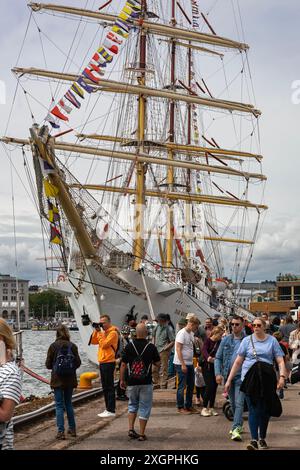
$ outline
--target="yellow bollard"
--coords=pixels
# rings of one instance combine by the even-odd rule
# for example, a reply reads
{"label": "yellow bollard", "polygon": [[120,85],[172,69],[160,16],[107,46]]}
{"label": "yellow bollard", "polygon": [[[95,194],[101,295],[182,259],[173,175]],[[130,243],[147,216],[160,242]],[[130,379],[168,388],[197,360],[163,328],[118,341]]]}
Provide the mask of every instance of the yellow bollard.
{"label": "yellow bollard", "polygon": [[98,378],[99,374],[96,372],[85,372],[80,375],[80,379],[78,388],[81,389],[88,389],[92,388],[92,380]]}

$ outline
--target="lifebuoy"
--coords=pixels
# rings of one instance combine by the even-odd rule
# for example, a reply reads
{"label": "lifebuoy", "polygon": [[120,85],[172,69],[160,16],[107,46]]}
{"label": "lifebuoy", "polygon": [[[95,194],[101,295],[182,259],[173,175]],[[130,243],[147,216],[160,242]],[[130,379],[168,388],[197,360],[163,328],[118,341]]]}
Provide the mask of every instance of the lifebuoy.
{"label": "lifebuoy", "polygon": [[65,275],[62,275],[62,274],[58,276],[57,281],[60,282],[64,282],[66,279]]}

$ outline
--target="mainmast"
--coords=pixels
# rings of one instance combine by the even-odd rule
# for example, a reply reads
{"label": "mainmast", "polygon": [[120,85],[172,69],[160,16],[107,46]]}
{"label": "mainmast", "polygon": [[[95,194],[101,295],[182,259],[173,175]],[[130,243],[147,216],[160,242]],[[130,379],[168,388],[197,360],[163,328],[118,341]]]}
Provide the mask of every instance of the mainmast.
{"label": "mainmast", "polygon": [[[187,202],[185,206],[185,250],[186,258],[189,262],[191,254],[191,243],[190,239],[191,233],[191,210],[192,206],[190,202]],[[192,104],[188,102],[187,107],[187,145],[191,145],[191,125],[192,121],[191,118],[192,108]],[[192,50],[190,47],[188,50],[188,88],[191,89],[192,73]],[[187,179],[186,183],[187,187],[187,193],[191,193],[191,172],[189,168],[187,171]]]}
{"label": "mainmast", "polygon": [[[138,162],[136,164],[136,191],[134,225],[135,236],[134,241],[133,254],[135,258],[134,261],[134,269],[137,270],[139,269],[144,256],[144,241],[143,237],[144,229],[144,217],[145,195],[145,183],[146,163]],[[137,137],[139,144],[138,153],[144,153],[145,124],[146,120],[146,99],[144,95],[140,93],[138,103],[138,120]],[[140,32],[140,50],[139,65],[140,73],[138,77],[138,84],[142,86],[146,85],[146,57],[147,39],[145,30],[141,25]],[[141,0],[141,22],[145,19],[145,15],[147,11],[147,0]]]}
{"label": "mainmast", "polygon": [[[166,267],[171,268],[173,264],[173,250],[174,228],[173,206],[170,202],[168,209],[167,234],[167,246]],[[175,91],[175,85],[176,77],[175,79],[176,57],[176,43],[174,38],[172,38],[171,43],[171,68],[170,73],[171,85],[170,90]],[[171,100],[170,105],[170,117],[169,138],[169,142],[174,143],[175,141],[174,137],[175,125],[175,102]],[[169,192],[173,192],[174,176],[174,169],[170,165],[167,172],[167,183]],[[175,0],[172,0],[172,6],[171,23],[174,28],[176,25],[176,5]],[[168,159],[173,161],[174,157],[174,152],[170,149],[168,152]]]}

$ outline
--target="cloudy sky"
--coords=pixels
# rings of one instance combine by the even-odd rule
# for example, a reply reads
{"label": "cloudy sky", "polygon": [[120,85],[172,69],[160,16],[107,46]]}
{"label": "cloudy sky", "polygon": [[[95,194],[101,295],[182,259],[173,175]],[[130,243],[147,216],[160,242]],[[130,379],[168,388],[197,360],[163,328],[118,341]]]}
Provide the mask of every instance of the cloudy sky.
{"label": "cloudy sky", "polygon": [[[263,171],[268,177],[265,200],[269,207],[248,275],[248,280],[274,279],[279,272],[292,272],[300,275],[300,213],[299,209],[300,191],[299,179],[300,171],[300,103],[300,92],[293,97],[292,85],[300,87],[300,44],[299,39],[300,5],[299,0],[239,0],[246,40],[250,47],[250,61],[257,106],[263,113],[260,121],[262,150],[264,156]],[[21,152],[17,149],[7,154],[1,145],[0,150],[1,166],[0,187],[0,272],[13,274],[15,261],[13,237],[11,171],[8,155],[18,171],[18,175],[13,171],[19,275],[36,282],[43,282],[45,278],[43,261],[36,259],[43,256],[39,219],[29,196]],[[37,65],[36,30],[30,29],[23,50],[21,48],[29,16],[29,11],[24,0],[1,0],[0,33],[0,111],[1,115],[0,132],[4,136],[8,122],[8,134],[25,137],[28,126],[28,110],[24,111],[24,96],[16,96],[13,116],[9,118],[10,111],[17,83],[9,70],[16,64],[21,49],[18,65],[31,66]],[[75,26],[67,22],[63,30],[59,25],[57,31],[51,31],[66,51]],[[218,28],[218,34],[234,38],[231,29],[233,23],[224,16],[224,24]],[[60,70],[53,50],[49,57],[49,68]],[[87,0],[59,1],[55,3],[83,6]],[[40,15],[38,24],[47,27],[47,15]],[[89,8],[94,2],[95,8],[106,2],[88,0]],[[231,0],[219,0],[224,9],[226,1],[230,6]],[[77,65],[82,60],[74,58]],[[190,0],[181,0],[183,5]],[[203,0],[200,4],[204,6],[207,2]],[[39,60],[42,53],[39,48]],[[4,101],[4,85],[6,93]]]}

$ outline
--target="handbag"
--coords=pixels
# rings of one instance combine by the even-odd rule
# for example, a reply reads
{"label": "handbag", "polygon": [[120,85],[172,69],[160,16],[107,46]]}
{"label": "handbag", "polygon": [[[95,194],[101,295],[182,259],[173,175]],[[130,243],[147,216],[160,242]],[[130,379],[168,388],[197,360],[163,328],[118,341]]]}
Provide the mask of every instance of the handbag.
{"label": "handbag", "polygon": [[[270,416],[275,417],[280,417],[282,413],[282,406],[281,401],[275,389],[273,394],[272,392],[272,396],[270,404],[269,402],[270,407],[269,410]],[[252,344],[253,351],[253,355],[258,363],[259,361],[256,350],[254,344],[252,334],[250,339]],[[275,374],[275,370],[273,369],[274,370],[274,374]]]}
{"label": "handbag", "polygon": [[295,365],[292,369],[290,378],[291,384],[294,384],[300,381],[300,362],[299,364]]}

